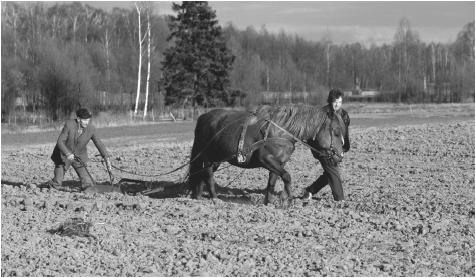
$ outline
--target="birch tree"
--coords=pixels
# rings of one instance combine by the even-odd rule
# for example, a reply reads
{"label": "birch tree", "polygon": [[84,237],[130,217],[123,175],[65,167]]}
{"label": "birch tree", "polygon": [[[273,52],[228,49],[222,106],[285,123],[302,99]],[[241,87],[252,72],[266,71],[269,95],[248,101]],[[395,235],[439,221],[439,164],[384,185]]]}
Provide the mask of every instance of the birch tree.
{"label": "birch tree", "polygon": [[144,110],[143,119],[145,119],[147,115],[148,100],[149,92],[150,75],[151,61],[151,29],[150,18],[150,14],[152,11],[150,4],[147,8],[147,36],[148,40],[147,47],[147,52],[148,62],[147,69],[146,90],[145,99]]}
{"label": "birch tree", "polygon": [[107,27],[106,25],[103,44],[104,42],[104,47],[106,58],[106,90],[109,94],[110,90],[111,75],[110,60],[110,43],[111,39],[109,33],[109,23]]}
{"label": "birch tree", "polygon": [[414,86],[415,80],[418,75],[416,73],[419,67],[411,67],[419,61],[414,61],[416,57],[415,52],[419,41],[418,34],[411,29],[409,20],[405,18],[400,20],[395,36],[394,54],[394,67],[397,72],[396,75],[398,89],[397,90],[397,102],[402,102],[402,92],[406,95],[410,93],[413,89],[410,87]]}
{"label": "birch tree", "polygon": [[321,40],[325,47],[325,52],[326,68],[325,72],[326,72],[325,82],[329,89],[330,88],[332,87],[331,74],[331,50],[332,38],[330,33],[328,29]]}
{"label": "birch tree", "polygon": [[138,112],[139,99],[140,95],[141,81],[142,58],[142,46],[146,36],[142,36],[141,25],[141,10],[142,8],[140,6],[136,1],[135,6],[137,11],[138,17],[138,35],[139,41],[138,39],[139,49],[139,55],[138,72],[137,85],[136,98],[135,103],[134,116],[136,116]]}

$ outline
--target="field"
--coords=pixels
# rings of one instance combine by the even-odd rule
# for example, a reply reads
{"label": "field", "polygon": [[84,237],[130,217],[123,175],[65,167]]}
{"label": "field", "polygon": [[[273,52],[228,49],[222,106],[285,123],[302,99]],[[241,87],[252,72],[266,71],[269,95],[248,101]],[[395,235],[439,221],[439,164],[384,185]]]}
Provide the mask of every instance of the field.
{"label": "field", "polygon": [[[117,176],[148,180],[153,185],[167,185],[163,191],[149,197],[141,195],[129,196],[117,192],[95,193],[77,193],[37,188],[39,184],[52,177],[53,165],[49,158],[59,131],[24,134],[2,134],[1,233],[2,276],[322,276],[475,276],[475,193],[474,104],[466,105],[391,106],[354,104],[348,108],[351,118],[351,147],[342,164],[346,202],[334,202],[329,188],[325,188],[307,204],[296,198],[289,209],[280,209],[277,202],[264,207],[263,194],[268,174],[264,169],[248,170],[226,166],[215,175],[219,184],[219,201],[194,200],[177,186],[186,174],[186,169],[158,179],[152,175],[176,168],[187,161],[193,138],[193,123],[162,124],[137,127],[104,128],[99,130],[113,157],[113,164],[149,177],[114,172]],[[313,182],[322,172],[319,164],[305,147],[299,145],[286,167],[293,178],[293,196],[300,196],[304,188]],[[90,237],[66,236],[51,232],[73,218],[81,218],[90,224]],[[90,162],[90,172],[100,183],[107,183],[108,175],[98,162]],[[73,186],[79,182],[71,169],[66,175],[67,184]],[[98,152],[91,145],[90,152],[92,156]],[[277,191],[283,188],[279,181]]]}

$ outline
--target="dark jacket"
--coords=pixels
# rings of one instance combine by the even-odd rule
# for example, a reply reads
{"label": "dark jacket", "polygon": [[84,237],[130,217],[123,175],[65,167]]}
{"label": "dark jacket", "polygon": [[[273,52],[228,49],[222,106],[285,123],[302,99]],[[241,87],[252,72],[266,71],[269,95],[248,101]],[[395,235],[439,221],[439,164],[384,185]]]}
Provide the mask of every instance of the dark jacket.
{"label": "dark jacket", "polygon": [[347,152],[350,148],[349,128],[350,122],[350,118],[345,110],[341,108],[339,112],[340,112],[341,117],[346,127],[346,130],[344,138],[344,143],[343,148],[344,152]]}
{"label": "dark jacket", "polygon": [[[337,113],[340,115],[345,125],[346,128],[345,132],[343,149],[345,153],[346,152],[350,149],[350,145],[349,132],[348,128],[350,124],[350,118],[348,114],[345,110],[341,108]],[[332,113],[333,110],[332,109],[330,105],[327,105],[322,108],[328,113]],[[316,158],[317,156],[317,152],[316,155],[313,151],[313,154]]]}
{"label": "dark jacket", "polygon": [[72,153],[80,158],[84,162],[88,161],[87,145],[91,139],[102,156],[106,158],[110,156],[106,148],[102,142],[95,134],[95,127],[90,123],[83,131],[80,136],[78,132],[80,125],[79,121],[75,119],[76,120],[67,120],[58,138],[57,143],[52,153],[51,158],[56,165],[65,163],[67,160],[67,154]]}
{"label": "dark jacket", "polygon": [[[341,108],[337,113],[340,115],[347,129],[349,127],[350,123],[350,119],[347,112],[343,109]],[[330,105],[325,105],[327,106],[322,107],[327,113],[331,113],[332,109],[331,109]]]}

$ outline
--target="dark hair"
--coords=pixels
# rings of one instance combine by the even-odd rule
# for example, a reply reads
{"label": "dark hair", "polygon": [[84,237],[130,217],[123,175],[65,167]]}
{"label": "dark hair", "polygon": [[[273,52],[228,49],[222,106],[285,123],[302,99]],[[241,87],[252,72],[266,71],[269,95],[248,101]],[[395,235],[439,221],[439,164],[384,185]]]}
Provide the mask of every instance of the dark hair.
{"label": "dark hair", "polygon": [[343,96],[343,94],[341,90],[339,89],[331,89],[331,91],[329,93],[327,100],[327,102],[329,105],[336,101],[339,98]]}
{"label": "dark hair", "polygon": [[92,117],[92,115],[88,109],[86,108],[81,108],[76,111],[76,113],[77,117],[83,119],[88,119]]}

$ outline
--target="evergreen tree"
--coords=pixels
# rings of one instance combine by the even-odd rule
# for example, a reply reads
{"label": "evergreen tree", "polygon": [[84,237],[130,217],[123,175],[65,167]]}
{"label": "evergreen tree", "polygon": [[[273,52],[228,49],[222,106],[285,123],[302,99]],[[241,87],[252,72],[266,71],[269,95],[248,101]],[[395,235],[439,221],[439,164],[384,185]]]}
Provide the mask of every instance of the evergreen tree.
{"label": "evergreen tree", "polygon": [[169,23],[170,33],[168,40],[175,43],[166,50],[163,65],[163,81],[166,92],[166,104],[184,104],[189,101],[194,105],[215,106],[227,101],[228,97],[227,88],[229,81],[229,73],[234,57],[228,49],[214,11],[209,7],[207,2],[198,1],[189,2],[185,1],[180,5],[174,3],[172,8],[177,13],[176,17],[172,16]]}

